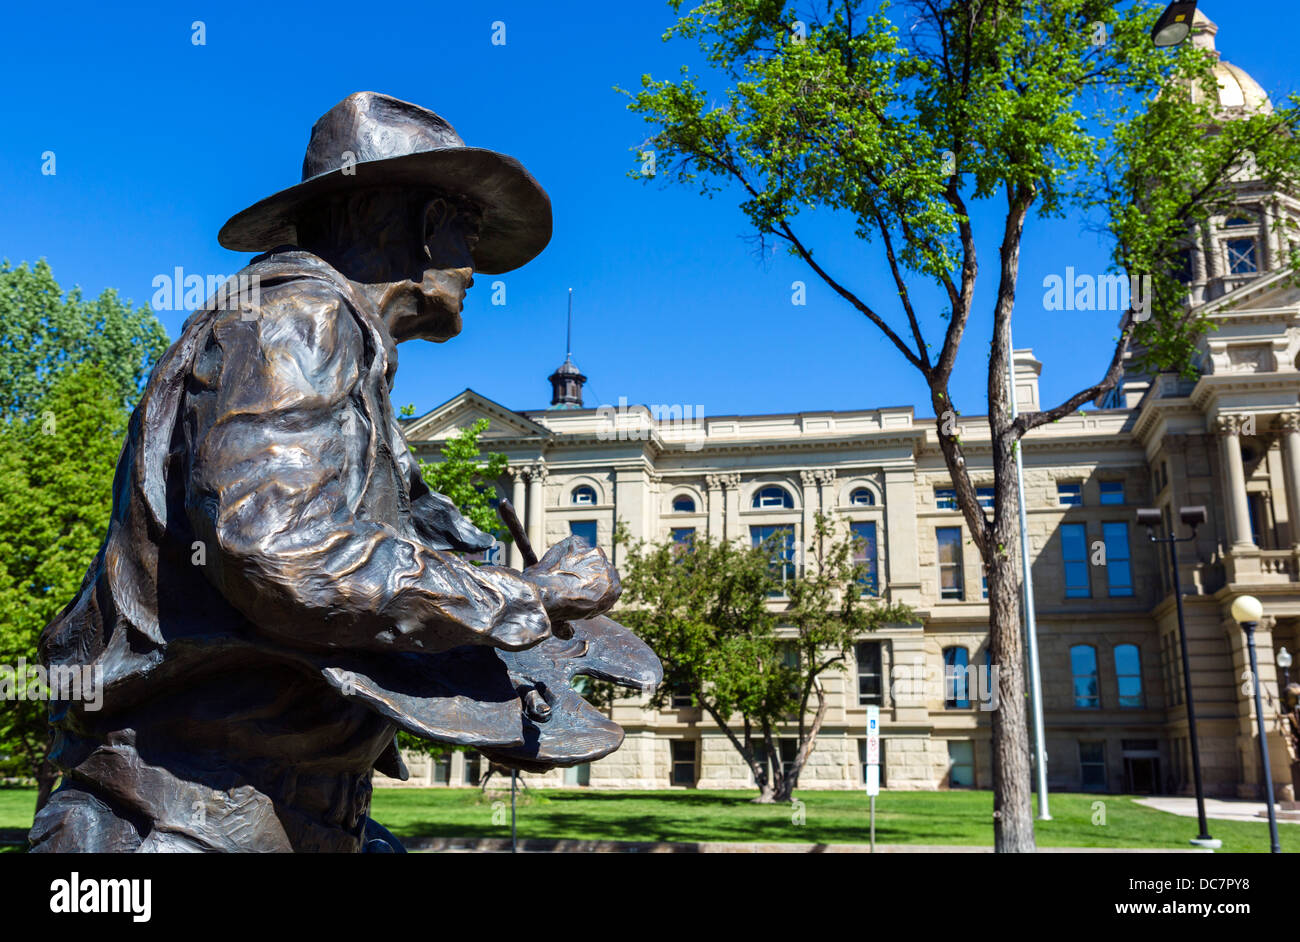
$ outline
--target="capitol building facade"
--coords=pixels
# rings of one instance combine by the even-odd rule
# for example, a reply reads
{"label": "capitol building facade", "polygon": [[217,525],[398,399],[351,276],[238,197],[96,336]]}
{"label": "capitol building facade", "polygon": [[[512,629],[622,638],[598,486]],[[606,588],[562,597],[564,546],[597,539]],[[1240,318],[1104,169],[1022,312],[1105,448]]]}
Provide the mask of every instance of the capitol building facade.
{"label": "capitol building facade", "polygon": [[[1279,720],[1277,652],[1300,647],[1300,289],[1284,263],[1300,245],[1300,200],[1247,178],[1237,181],[1238,206],[1196,232],[1189,251],[1189,299],[1219,327],[1200,340],[1198,377],[1126,373],[1118,390],[1090,409],[1034,431],[1023,442],[1026,505],[1043,684],[1048,784],[1054,790],[1147,793],[1188,793],[1192,782],[1177,618],[1167,557],[1135,520],[1138,507],[1156,507],[1180,534],[1179,508],[1203,504],[1209,518],[1178,551],[1204,779],[1209,795],[1254,797],[1261,782],[1245,637],[1228,612],[1233,598],[1246,592],[1261,599],[1266,615],[1256,635],[1273,777],[1280,797],[1291,797],[1291,757]],[[780,527],[802,541],[819,510],[863,537],[881,598],[913,607],[916,622],[888,626],[859,640],[845,666],[820,678],[830,700],[825,722],[799,783],[801,788],[862,788],[867,707],[879,707],[882,732],[881,780],[886,789],[990,788],[990,714],[973,691],[963,699],[939,681],[948,670],[987,663],[988,617],[980,559],[953,499],[934,419],[905,406],[767,415],[702,416],[635,406],[583,403],[583,377],[569,360],[551,376],[552,408],[518,411],[470,389],[403,425],[416,457],[436,461],[442,441],[481,418],[490,420],[483,450],[507,454],[510,468],[496,488],[515,505],[539,550],[575,532],[604,549],[618,565],[625,548],[612,542],[620,520],[635,540],[666,541],[694,534],[750,543]],[[721,731],[686,698],[652,711],[643,697],[628,697],[610,709],[628,734],[621,750],[589,766],[524,777],[532,784],[596,788],[750,788],[750,770]],[[410,756],[412,784],[472,785],[484,769],[474,753],[456,753],[437,762]],[[1271,107],[1264,92],[1243,70],[1219,61],[1221,112]],[[987,421],[963,415],[961,433],[973,482],[992,500]],[[1020,410],[1037,410],[1040,363],[1029,349],[1015,352],[1015,385]],[[1213,49],[1215,26],[1198,13],[1195,41]],[[504,563],[521,566],[517,549],[508,546]],[[1092,564],[1098,545],[1105,547],[1105,566]]]}

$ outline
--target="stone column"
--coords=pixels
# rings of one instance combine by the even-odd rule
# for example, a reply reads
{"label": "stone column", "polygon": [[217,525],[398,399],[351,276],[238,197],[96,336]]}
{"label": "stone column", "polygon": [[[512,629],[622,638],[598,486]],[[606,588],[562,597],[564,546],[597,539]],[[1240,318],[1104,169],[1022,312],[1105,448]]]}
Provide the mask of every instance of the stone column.
{"label": "stone column", "polygon": [[732,541],[739,540],[742,536],[739,515],[739,486],[742,476],[738,473],[728,473],[720,476],[724,488],[725,500],[724,528],[726,540]]}
{"label": "stone column", "polygon": [[[526,477],[524,468],[512,466],[505,469],[512,482],[511,502],[517,515],[522,513],[526,516],[528,512],[526,504]],[[509,545],[508,566],[517,569],[523,569],[523,556],[517,543],[512,540]]]}
{"label": "stone column", "polygon": [[1283,413],[1278,417],[1277,424],[1282,436],[1285,486],[1292,546],[1300,550],[1300,412]]}
{"label": "stone column", "polygon": [[802,530],[799,539],[802,550],[799,561],[805,573],[811,574],[815,568],[815,548],[814,543],[815,515],[820,506],[816,489],[817,472],[812,470],[802,470],[801,474]]}
{"label": "stone column", "polygon": [[833,469],[819,469],[815,473],[817,479],[820,499],[820,510],[830,521],[834,532],[838,530],[840,522],[836,517],[834,513],[836,505],[835,492],[834,494],[837,472]]}
{"label": "stone column", "polygon": [[547,472],[546,465],[539,463],[528,467],[527,533],[534,550],[540,559],[546,550],[544,523],[543,487]]}
{"label": "stone column", "polygon": [[716,540],[723,540],[724,492],[721,475],[715,474],[706,475],[707,496],[708,530],[709,537]]}
{"label": "stone column", "polygon": [[1230,415],[1222,415],[1217,418],[1215,428],[1219,441],[1221,463],[1223,467],[1223,481],[1227,520],[1231,545],[1234,550],[1256,550],[1252,537],[1244,469],[1240,446],[1240,427],[1238,417]]}

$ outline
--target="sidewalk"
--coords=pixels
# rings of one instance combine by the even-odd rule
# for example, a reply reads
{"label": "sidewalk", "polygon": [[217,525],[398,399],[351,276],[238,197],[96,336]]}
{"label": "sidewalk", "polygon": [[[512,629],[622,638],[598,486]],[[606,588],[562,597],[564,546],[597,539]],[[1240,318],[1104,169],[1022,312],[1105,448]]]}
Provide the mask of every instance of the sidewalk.
{"label": "sidewalk", "polygon": [[[1211,819],[1258,822],[1266,819],[1267,803],[1260,801],[1238,800],[1229,800],[1205,798],[1206,818]],[[1194,797],[1186,796],[1157,796],[1148,798],[1135,799],[1135,803],[1158,810],[1186,817],[1197,817],[1196,801]],[[1278,822],[1299,823],[1296,819],[1283,816],[1279,809]]]}

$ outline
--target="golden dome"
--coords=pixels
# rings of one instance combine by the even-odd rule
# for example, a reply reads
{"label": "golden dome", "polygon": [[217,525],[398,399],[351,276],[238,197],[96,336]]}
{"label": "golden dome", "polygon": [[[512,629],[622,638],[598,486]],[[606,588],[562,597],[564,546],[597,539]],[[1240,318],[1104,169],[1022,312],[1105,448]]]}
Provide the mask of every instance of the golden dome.
{"label": "golden dome", "polygon": [[[1215,45],[1215,37],[1218,31],[1217,25],[1198,9],[1193,20],[1191,41],[1194,46],[1210,51],[1217,60],[1212,69],[1217,83],[1217,104],[1222,112],[1272,113],[1273,107],[1267,93],[1246,71],[1221,59]],[[1198,104],[1206,100],[1206,90],[1198,85],[1192,88],[1192,100]]]}

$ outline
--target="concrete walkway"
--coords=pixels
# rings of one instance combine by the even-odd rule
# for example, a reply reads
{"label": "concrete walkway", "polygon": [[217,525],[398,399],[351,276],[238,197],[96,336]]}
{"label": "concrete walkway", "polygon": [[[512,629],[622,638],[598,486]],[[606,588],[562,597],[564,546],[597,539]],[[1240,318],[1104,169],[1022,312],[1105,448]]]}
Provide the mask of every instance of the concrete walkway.
{"label": "concrete walkway", "polygon": [[[1261,801],[1229,800],[1205,798],[1206,817],[1210,819],[1258,822],[1267,820],[1267,804]],[[1197,818],[1196,798],[1188,796],[1156,796],[1148,798],[1135,799],[1135,803],[1159,810],[1186,817]],[[1278,822],[1300,823],[1292,816],[1295,812],[1284,813],[1278,808]]]}

